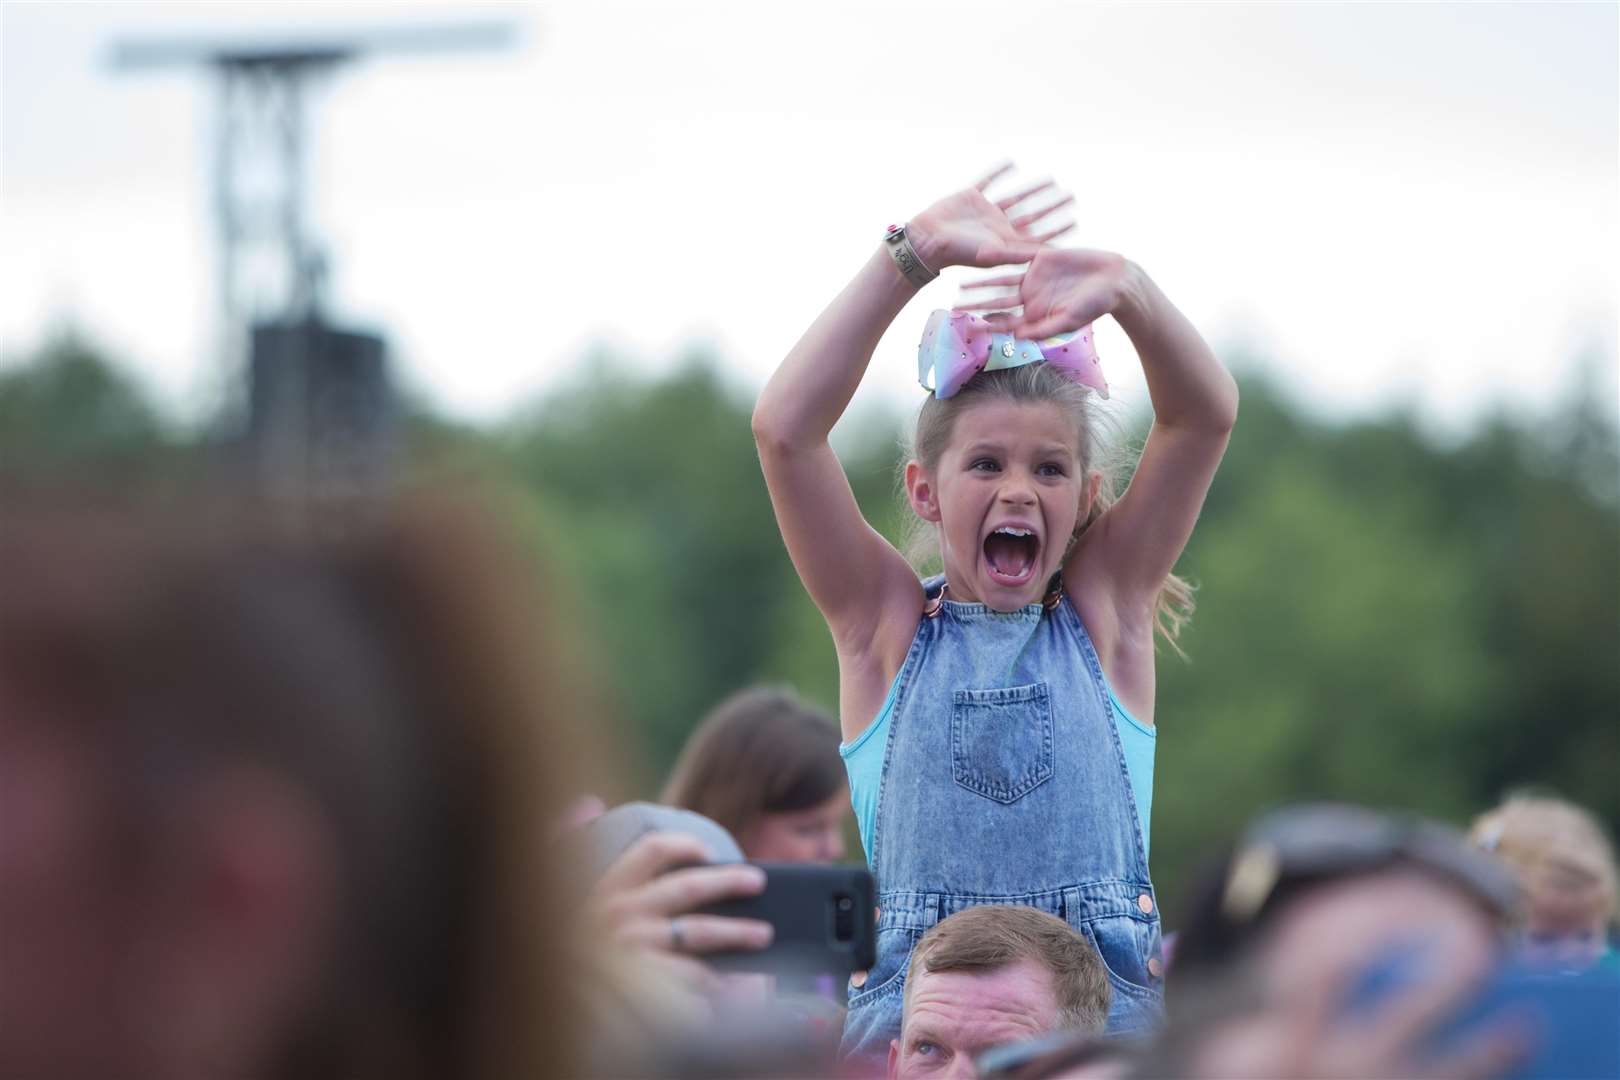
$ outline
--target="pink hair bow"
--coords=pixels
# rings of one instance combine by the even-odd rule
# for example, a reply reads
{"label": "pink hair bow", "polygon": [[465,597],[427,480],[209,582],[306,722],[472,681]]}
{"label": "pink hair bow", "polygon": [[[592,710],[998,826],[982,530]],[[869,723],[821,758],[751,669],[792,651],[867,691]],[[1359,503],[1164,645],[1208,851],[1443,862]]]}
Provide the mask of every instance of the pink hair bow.
{"label": "pink hair bow", "polygon": [[1089,324],[1073,334],[1039,343],[994,330],[988,321],[971,313],[936,310],[930,315],[919,346],[918,359],[919,383],[940,399],[950,398],[979,371],[1012,368],[1045,360],[1070,379],[1091,388],[1106,400],[1108,389],[1092,339],[1092,328]]}

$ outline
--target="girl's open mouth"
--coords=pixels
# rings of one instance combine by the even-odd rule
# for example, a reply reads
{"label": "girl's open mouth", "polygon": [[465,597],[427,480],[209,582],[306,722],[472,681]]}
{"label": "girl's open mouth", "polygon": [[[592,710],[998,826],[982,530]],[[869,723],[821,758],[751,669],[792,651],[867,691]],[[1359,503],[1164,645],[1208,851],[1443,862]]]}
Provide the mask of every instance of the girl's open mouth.
{"label": "girl's open mouth", "polygon": [[1038,537],[1031,530],[1013,526],[1003,526],[992,531],[986,538],[983,545],[989,577],[998,584],[1006,586],[1020,586],[1027,583],[1034,576],[1040,544]]}

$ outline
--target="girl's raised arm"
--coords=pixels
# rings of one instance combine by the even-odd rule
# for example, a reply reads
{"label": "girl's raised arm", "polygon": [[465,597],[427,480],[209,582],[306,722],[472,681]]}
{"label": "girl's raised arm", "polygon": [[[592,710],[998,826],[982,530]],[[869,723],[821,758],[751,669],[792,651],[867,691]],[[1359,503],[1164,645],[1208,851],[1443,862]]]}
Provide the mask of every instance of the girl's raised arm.
{"label": "girl's raised arm", "polygon": [[[872,643],[885,619],[901,611],[909,624],[922,605],[918,580],[899,553],[863,519],[840,463],[828,444],[828,434],[849,403],[881,336],[916,290],[881,246],[799,340],[761,393],[753,417],[753,429],[779,526],[797,572],[832,630],[841,659],[860,654]],[[943,199],[911,220],[907,232],[920,260],[935,273],[951,265],[991,266],[1028,261],[1059,229],[1041,236],[1029,229],[1062,201],[1016,219],[1007,215],[1019,202],[1052,186],[1044,183],[994,203],[983,194],[986,187],[1006,170],[1005,166],[969,189]]]}

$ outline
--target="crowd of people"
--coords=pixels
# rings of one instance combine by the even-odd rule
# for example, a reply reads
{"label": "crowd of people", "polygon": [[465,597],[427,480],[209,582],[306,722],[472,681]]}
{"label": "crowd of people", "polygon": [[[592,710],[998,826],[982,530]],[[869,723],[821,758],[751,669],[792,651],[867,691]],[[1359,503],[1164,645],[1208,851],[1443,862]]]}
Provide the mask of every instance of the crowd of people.
{"label": "crowd of people", "polygon": [[[994,199],[1000,172],[896,225],[800,340],[762,393],[753,419],[761,462],[789,556],[828,625],[841,666],[836,717],[781,687],[743,688],[697,724],[656,801],[608,806],[591,792],[607,753],[592,728],[601,703],[557,641],[544,570],[471,501],[427,493],[403,494],[319,535],[239,499],[10,493],[0,540],[0,1075],[23,1077],[541,1077],[548,1076],[1413,1077],[1600,1076],[1620,1068],[1620,890],[1612,845],[1594,816],[1550,794],[1518,793],[1462,830],[1396,813],[1322,802],[1265,814],[1213,858],[1182,911],[1164,917],[1150,872],[1156,650],[1192,617],[1192,590],[1174,574],[1237,417],[1236,385],[1188,321],[1135,263],[1110,253],[1058,247],[1050,216],[1068,201],[1043,184]],[[930,576],[865,522],[828,441],[885,330],[917,291],[948,266],[1008,268],[975,286],[999,292],[930,316],[918,354],[925,399],[903,481]],[[1089,328],[1109,314],[1141,357],[1155,419],[1128,488],[1117,488],[1094,411],[1107,386]],[[843,892],[823,923],[762,901],[791,866],[844,864],[853,832],[871,877],[870,918]],[[811,970],[771,964],[790,934],[855,944]]]}

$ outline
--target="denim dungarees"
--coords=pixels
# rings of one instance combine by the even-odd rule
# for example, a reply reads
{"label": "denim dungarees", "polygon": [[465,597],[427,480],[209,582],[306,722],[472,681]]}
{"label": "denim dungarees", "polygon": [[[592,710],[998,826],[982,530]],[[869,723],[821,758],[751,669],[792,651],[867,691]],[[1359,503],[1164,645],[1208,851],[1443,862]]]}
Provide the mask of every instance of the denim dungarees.
{"label": "denim dungarees", "polygon": [[1097,654],[1072,602],[1054,587],[1046,602],[1008,613],[942,599],[942,577],[923,582],[929,602],[896,681],[868,859],[878,883],[877,959],[862,986],[851,986],[841,1052],[846,1057],[883,1054],[900,1032],[905,974],[912,949],[924,932],[952,913],[983,904],[1025,904],[1057,915],[1085,936],[1103,958],[1113,995],[1107,1031],[1133,1034],[1154,1028],[1162,1013],[1162,984],[1148,969],[1160,948],[1158,907],[1149,878],[1140,825]]}

